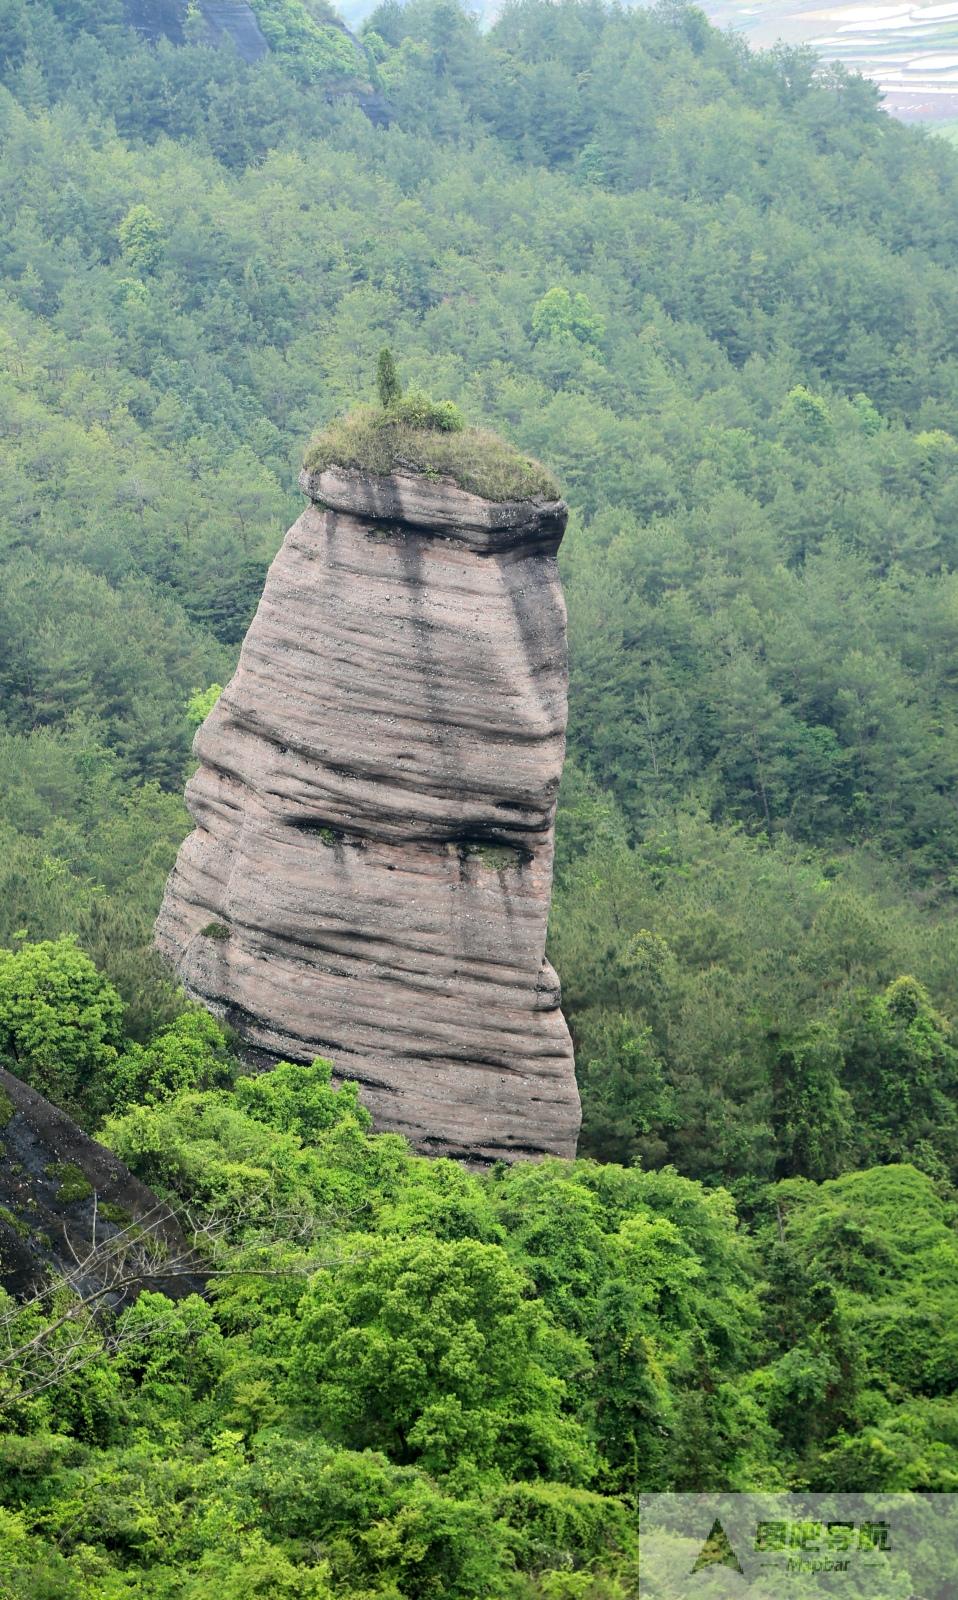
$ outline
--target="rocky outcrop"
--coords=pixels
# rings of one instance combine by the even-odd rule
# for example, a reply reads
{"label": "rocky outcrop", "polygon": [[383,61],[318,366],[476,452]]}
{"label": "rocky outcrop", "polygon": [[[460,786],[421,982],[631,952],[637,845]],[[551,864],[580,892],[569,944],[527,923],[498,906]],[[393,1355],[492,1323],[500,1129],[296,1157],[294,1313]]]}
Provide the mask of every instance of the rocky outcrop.
{"label": "rocky outcrop", "polygon": [[75,1287],[84,1293],[116,1280],[117,1261],[140,1250],[152,1254],[154,1245],[175,1270],[167,1275],[162,1268],[136,1286],[150,1286],[172,1296],[202,1288],[202,1276],[189,1269],[190,1249],[173,1214],[113,1153],[87,1136],[69,1116],[8,1071],[0,1068],[0,1285],[19,1296],[52,1277],[68,1272]]}
{"label": "rocky outcrop", "polygon": [[238,0],[200,0],[200,9],[204,19],[209,42],[217,47],[227,43],[234,48],[242,60],[252,64],[269,54],[269,45],[261,30],[256,16],[250,5]]}
{"label": "rocky outcrop", "polygon": [[[268,54],[269,46],[259,26],[255,13],[246,0],[200,0],[199,9],[203,22],[206,42],[214,46],[229,45],[248,63],[256,62]],[[125,0],[125,12],[129,23],[146,38],[154,42],[165,37],[177,45],[185,44],[184,22],[187,10],[186,0]]]}
{"label": "rocky outcrop", "polygon": [[[212,47],[232,49],[246,64],[255,64],[270,54],[270,45],[261,28],[255,11],[247,0],[198,0],[199,27],[193,38]],[[345,97],[354,99],[375,125],[387,125],[391,119],[390,108],[383,95],[369,81],[369,60],[360,41],[338,16],[330,15],[321,25],[337,30],[348,38],[355,52],[355,76],[349,71],[346,76],[331,74],[321,87],[330,100]],[[186,43],[187,0],[124,0],[124,12],[127,22],[144,38],[154,43],[165,39],[178,46]]]}
{"label": "rocky outcrop", "polygon": [[562,501],[493,502],[410,471],[380,477],[334,467],[300,480],[311,501],[276,556],[234,677],[195,739],[200,766],[186,793],[196,830],[183,844],[164,899],[155,937],[192,995],[234,1024],[258,1059],[331,1057],[337,1076],[357,1079],[377,1128],[400,1131],[422,1150],[475,1161],[574,1152],[580,1116],[570,1040],[560,1009],[559,983],[544,954],[551,888],[555,800],[564,756],[567,678],[564,606],[555,558],[567,517]]}

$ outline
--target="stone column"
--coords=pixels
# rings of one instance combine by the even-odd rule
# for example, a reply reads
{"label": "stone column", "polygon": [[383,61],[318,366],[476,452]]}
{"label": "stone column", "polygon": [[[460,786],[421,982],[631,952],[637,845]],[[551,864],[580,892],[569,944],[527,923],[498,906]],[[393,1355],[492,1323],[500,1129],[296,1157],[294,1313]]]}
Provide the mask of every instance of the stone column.
{"label": "stone column", "polygon": [[567,520],[563,501],[491,502],[413,471],[384,477],[333,467],[299,480],[310,501],[273,563],[235,675],[196,737],[199,767],[186,792],[196,828],[181,848],[156,925],[156,940],[191,994],[236,1027],[256,1060],[330,1058],[337,1077],[357,1079],[377,1129],[401,1132],[421,1151],[480,1162],[574,1152],[580,1116],[570,1037],[560,1009],[559,983],[544,954],[551,891],[555,802],[564,754],[567,701],[565,610],[555,557]]}

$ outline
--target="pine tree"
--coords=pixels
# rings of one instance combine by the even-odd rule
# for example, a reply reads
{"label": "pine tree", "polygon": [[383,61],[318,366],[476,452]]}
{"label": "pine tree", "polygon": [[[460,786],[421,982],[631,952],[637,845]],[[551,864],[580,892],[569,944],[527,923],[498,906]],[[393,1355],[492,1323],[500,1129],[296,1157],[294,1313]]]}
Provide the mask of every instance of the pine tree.
{"label": "pine tree", "polygon": [[380,400],[384,410],[402,395],[402,386],[391,349],[384,347],[380,350],[377,362],[377,386]]}

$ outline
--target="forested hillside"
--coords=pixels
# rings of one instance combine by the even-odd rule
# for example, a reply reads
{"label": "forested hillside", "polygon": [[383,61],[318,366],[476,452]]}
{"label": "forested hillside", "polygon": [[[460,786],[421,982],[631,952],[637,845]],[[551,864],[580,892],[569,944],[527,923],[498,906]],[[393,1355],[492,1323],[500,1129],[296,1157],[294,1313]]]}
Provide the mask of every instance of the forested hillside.
{"label": "forested hillside", "polygon": [[[586,0],[516,0],[486,34],[449,0],[383,0],[362,34],[374,89],[389,115],[372,120],[330,64],[296,46],[311,13],[295,0],[255,5],[273,53],[253,66],[203,44],[146,43],[96,0],[0,0],[0,428],[0,1054],[171,1199],[222,1217],[233,1265],[212,1302],[140,1297],[116,1355],[99,1354],[93,1329],[77,1372],[40,1389],[7,1365],[0,1593],[20,1597],[470,1597],[619,1600],[634,1593],[634,1499],[640,1488],[779,1485],[953,1489],[958,1481],[955,1182],[958,1171],[958,677],[958,280],[958,155],[884,115],[870,87],[786,49],[755,57],[680,4],[626,12]],[[189,1010],[148,948],[163,881],[188,822],[180,798],[206,690],[227,680],[283,530],[299,511],[295,474],[312,430],[371,392],[377,351],[393,347],[405,377],[497,429],[556,472],[573,510],[563,554],[571,643],[570,757],[561,798],[552,948],[576,1045],[585,1116],[582,1161],[471,1176],[369,1135],[349,1088],[333,1093],[321,1068],[291,1067],[251,1088],[214,1025]]]}

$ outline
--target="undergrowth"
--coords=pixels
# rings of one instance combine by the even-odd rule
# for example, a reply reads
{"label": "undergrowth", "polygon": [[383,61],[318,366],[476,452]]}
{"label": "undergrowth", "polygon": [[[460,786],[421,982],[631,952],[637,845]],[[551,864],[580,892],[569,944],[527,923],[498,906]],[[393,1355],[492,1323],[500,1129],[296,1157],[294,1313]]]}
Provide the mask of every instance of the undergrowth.
{"label": "undergrowth", "polygon": [[559,498],[559,486],[550,472],[540,463],[521,454],[515,447],[489,431],[464,427],[451,431],[416,426],[396,415],[393,407],[362,406],[343,418],[336,419],[312,437],[303,462],[308,472],[318,473],[334,464],[385,476],[400,468],[410,468],[431,477],[451,479],[462,489],[493,501]]}

